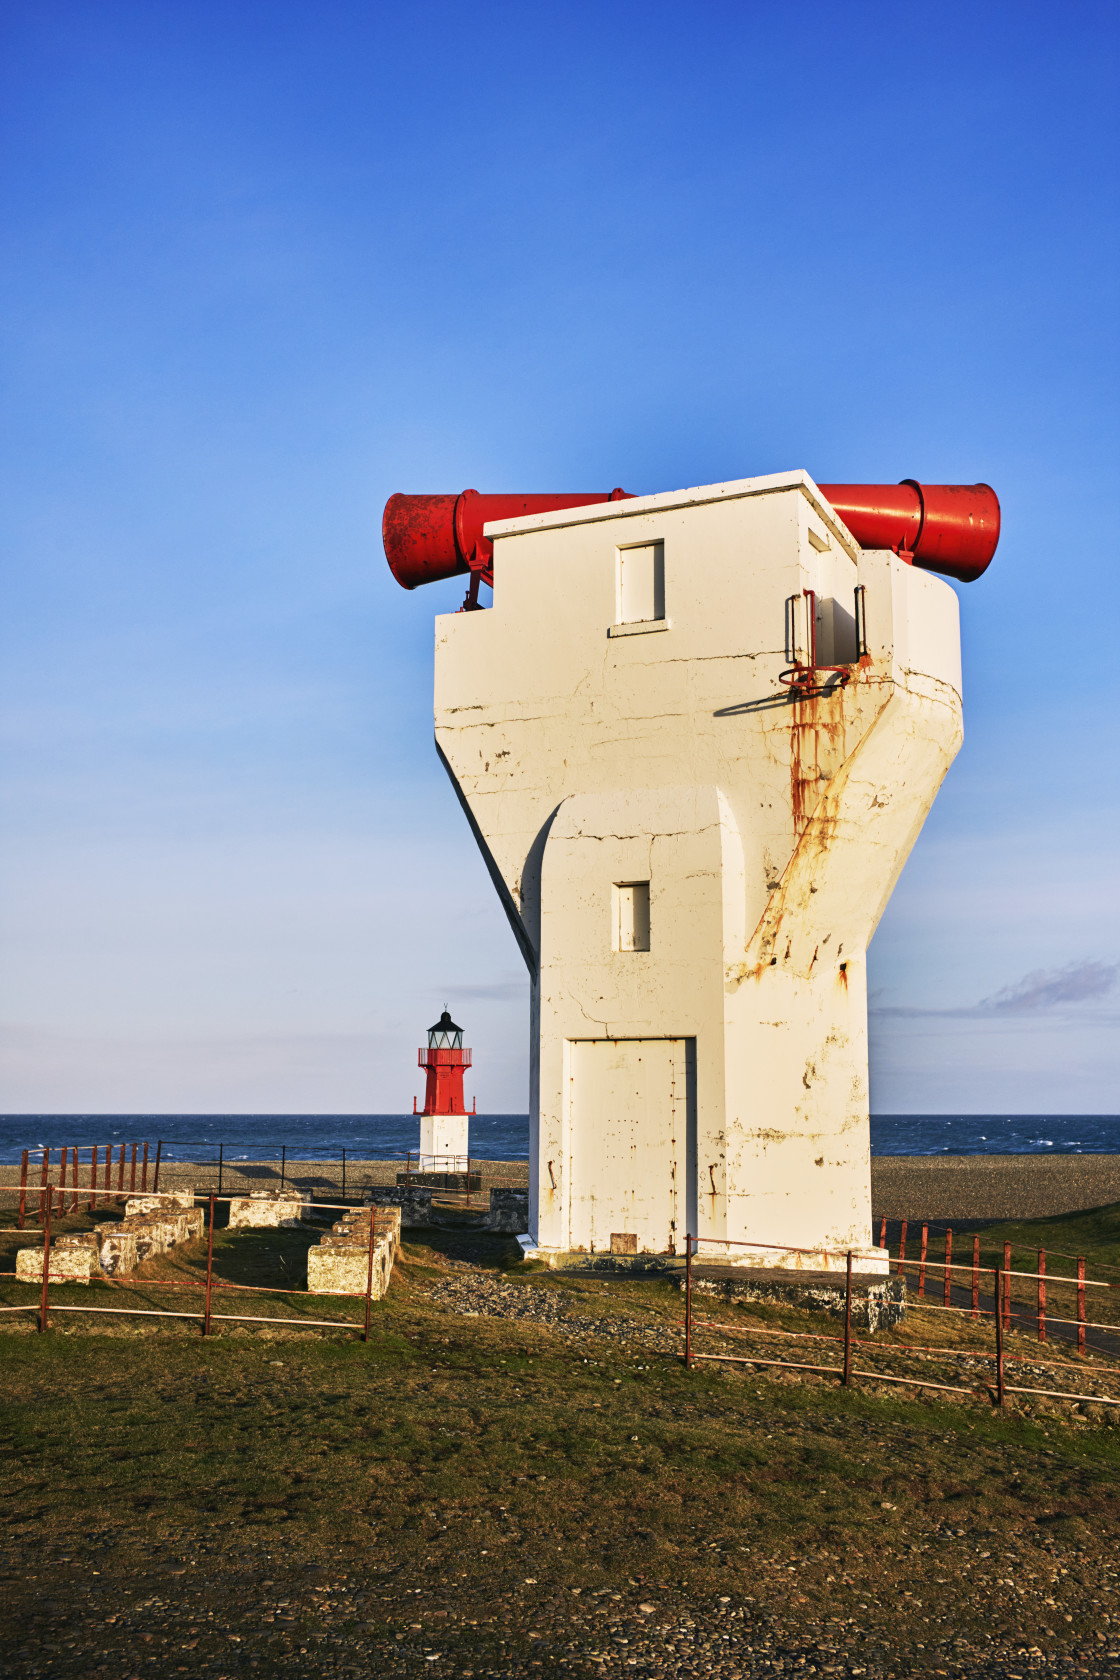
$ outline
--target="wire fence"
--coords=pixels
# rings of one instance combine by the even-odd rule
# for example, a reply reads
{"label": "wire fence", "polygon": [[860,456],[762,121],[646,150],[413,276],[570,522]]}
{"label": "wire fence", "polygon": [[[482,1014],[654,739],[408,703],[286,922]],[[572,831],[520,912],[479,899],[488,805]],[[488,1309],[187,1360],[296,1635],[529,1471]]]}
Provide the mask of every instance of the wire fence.
{"label": "wire fence", "polygon": [[237,1145],[200,1140],[162,1139],[156,1148],[167,1183],[189,1171],[192,1183],[201,1190],[213,1190],[220,1196],[233,1189],[265,1184],[284,1190],[290,1185],[305,1189],[314,1188],[343,1199],[389,1183],[411,1184],[425,1182],[450,1195],[468,1198],[482,1189],[484,1169],[490,1178],[508,1176],[502,1164],[466,1155],[422,1154],[418,1151],[374,1157],[341,1148],[336,1156],[316,1158],[292,1154],[286,1144],[254,1143],[252,1155]]}
{"label": "wire fence", "polygon": [[518,1188],[524,1178],[507,1164],[468,1155],[422,1154],[416,1150],[375,1157],[341,1148],[334,1157],[313,1159],[291,1153],[286,1144],[255,1143],[251,1152],[227,1141],[164,1139],[132,1144],[39,1147],[23,1150],[20,1165],[20,1227],[29,1219],[43,1225],[48,1178],[57,1187],[57,1212],[77,1211],[79,1199],[93,1212],[101,1195],[112,1189],[152,1193],[188,1182],[201,1193],[213,1191],[220,1197],[257,1188],[293,1189],[345,1200],[386,1184],[423,1185],[437,1189],[443,1199],[462,1200],[470,1207],[486,1182]]}

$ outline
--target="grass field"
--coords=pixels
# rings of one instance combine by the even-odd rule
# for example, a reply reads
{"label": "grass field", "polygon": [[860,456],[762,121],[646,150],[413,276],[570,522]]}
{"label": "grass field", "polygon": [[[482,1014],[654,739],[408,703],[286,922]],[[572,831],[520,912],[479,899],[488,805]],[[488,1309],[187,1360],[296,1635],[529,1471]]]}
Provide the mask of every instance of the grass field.
{"label": "grass field", "polygon": [[[1076,1256],[1086,1256],[1089,1270],[1120,1285],[1120,1204],[1046,1219],[1004,1222],[986,1226],[980,1233],[984,1265],[999,1264],[1005,1242],[1012,1244],[1012,1266],[1033,1269],[1039,1249],[1047,1251],[1049,1273],[1053,1276],[1076,1276]],[[963,1232],[957,1243],[964,1242],[971,1248],[971,1232]]]}
{"label": "grass field", "polygon": [[[1024,1675],[1042,1672],[1119,1674],[1120,1417],[1085,1417],[1047,1400],[1001,1415],[978,1393],[963,1399],[839,1389],[832,1381],[709,1365],[687,1373],[678,1358],[681,1297],[671,1280],[525,1272],[511,1243],[464,1234],[406,1245],[367,1347],[352,1333],[229,1327],[207,1342],[187,1322],[56,1316],[44,1337],[27,1317],[0,1319],[0,1393],[6,1526],[3,1649],[7,1673],[44,1675],[349,1674],[760,1676],[778,1673]],[[217,1274],[227,1281],[286,1286],[299,1275],[304,1233],[216,1233]],[[710,1303],[700,1337],[751,1347],[763,1331],[832,1331],[820,1315]],[[359,1318],[360,1303],[310,1298],[296,1287],[239,1309]],[[205,1256],[202,1244],[153,1264],[163,1277],[198,1278]],[[1120,1384],[1053,1347],[1061,1382]],[[934,1351],[917,1374],[959,1381],[960,1363]],[[147,1275],[112,1300],[166,1301]],[[949,1333],[922,1320],[922,1341],[936,1349]],[[101,1301],[101,1291],[74,1287],[51,1297]],[[979,1357],[991,1332],[964,1327]],[[915,1338],[911,1319],[880,1345]],[[1025,1359],[1040,1350],[1012,1336]]]}

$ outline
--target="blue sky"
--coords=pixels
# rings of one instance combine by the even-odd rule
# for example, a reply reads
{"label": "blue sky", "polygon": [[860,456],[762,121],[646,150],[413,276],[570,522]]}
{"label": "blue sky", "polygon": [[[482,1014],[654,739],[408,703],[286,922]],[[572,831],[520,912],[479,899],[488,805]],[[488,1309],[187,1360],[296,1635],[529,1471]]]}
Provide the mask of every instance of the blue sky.
{"label": "blue sky", "polygon": [[641,493],[803,466],[822,481],[990,481],[1002,497],[1005,534],[987,577],[962,589],[967,738],[871,949],[873,1106],[879,1111],[1118,1111],[1117,773],[1109,710],[1117,569],[1117,40],[1113,4],[753,4],[380,5],[346,0],[9,0],[2,12],[3,559],[0,610],[0,1107],[9,1110],[401,1110],[420,1089],[415,1047],[445,1001],[469,1029],[480,1109],[526,1108],[527,1021],[522,963],[431,744],[431,617],[459,601],[457,585],[402,592],[380,557],[380,508],[393,490],[627,488]]}

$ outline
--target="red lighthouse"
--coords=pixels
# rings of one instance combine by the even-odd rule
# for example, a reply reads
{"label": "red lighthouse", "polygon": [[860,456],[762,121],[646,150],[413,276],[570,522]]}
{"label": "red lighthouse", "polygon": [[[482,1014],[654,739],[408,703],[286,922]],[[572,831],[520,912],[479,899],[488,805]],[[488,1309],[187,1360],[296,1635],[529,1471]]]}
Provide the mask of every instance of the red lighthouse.
{"label": "red lighthouse", "polygon": [[418,1065],[426,1070],[426,1087],[421,1129],[420,1156],[458,1157],[468,1156],[468,1134],[469,1116],[464,1104],[463,1079],[465,1070],[472,1065],[472,1051],[463,1047],[463,1029],[455,1024],[446,1008],[437,1023],[428,1030],[428,1046],[418,1051]]}

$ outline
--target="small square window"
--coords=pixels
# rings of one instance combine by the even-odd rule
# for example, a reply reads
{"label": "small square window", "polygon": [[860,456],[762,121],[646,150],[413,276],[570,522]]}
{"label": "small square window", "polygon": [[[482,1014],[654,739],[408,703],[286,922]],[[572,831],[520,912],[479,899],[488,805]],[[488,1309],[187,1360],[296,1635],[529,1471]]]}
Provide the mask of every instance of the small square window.
{"label": "small square window", "polygon": [[664,568],[664,545],[661,541],[618,550],[617,597],[617,622],[623,624],[663,620],[665,615]]}
{"label": "small square window", "polygon": [[614,905],[614,949],[620,951],[648,951],[650,947],[650,882],[645,881],[616,884],[613,889]]}

